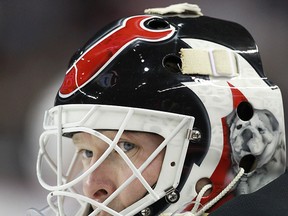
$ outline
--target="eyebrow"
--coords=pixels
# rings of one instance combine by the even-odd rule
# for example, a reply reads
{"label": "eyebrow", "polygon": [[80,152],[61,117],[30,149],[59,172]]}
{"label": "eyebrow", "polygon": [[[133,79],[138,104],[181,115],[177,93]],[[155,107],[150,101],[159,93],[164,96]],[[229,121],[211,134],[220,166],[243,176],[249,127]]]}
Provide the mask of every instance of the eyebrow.
{"label": "eyebrow", "polygon": [[126,140],[130,141],[135,144],[139,144],[142,142],[138,142],[140,141],[138,140],[142,138],[138,136],[143,133],[140,132],[128,131],[125,132],[125,130],[122,134],[121,138],[120,137],[120,141],[122,139],[126,139]]}

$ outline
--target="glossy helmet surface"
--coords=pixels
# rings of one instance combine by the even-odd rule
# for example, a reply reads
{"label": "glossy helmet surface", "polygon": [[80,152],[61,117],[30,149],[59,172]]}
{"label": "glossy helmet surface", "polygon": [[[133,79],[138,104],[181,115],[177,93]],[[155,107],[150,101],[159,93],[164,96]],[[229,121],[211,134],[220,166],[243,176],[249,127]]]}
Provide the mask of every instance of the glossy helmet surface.
{"label": "glossy helmet surface", "polygon": [[[165,15],[148,14],[124,18],[114,22],[98,33],[81,49],[73,57],[55,101],[55,106],[47,112],[44,124],[45,131],[40,138],[40,149],[37,167],[39,180],[43,187],[50,190],[50,204],[55,211],[61,212],[62,201],[67,197],[74,197],[83,208],[85,202],[96,207],[96,211],[105,210],[112,214],[105,206],[86,198],[82,195],[74,196],[77,192],[75,185],[82,181],[84,176],[71,177],[74,164],[73,156],[65,174],[62,163],[65,159],[61,135],[69,140],[69,135],[81,130],[93,134],[96,130],[138,131],[156,133],[164,138],[161,148],[166,148],[160,175],[156,184],[152,186],[146,185],[147,195],[115,215],[155,215],[192,210],[197,197],[196,184],[200,179],[207,178],[212,185],[211,193],[200,200],[201,206],[205,205],[219,194],[239,172],[239,166],[244,167],[245,173],[238,184],[225,196],[213,208],[242,193],[250,193],[259,189],[283,173],[285,169],[285,142],[283,108],[281,94],[279,88],[268,80],[263,71],[258,49],[251,35],[241,26],[235,23],[196,14],[187,13],[179,14],[169,12]],[[48,153],[48,141],[51,134],[55,135],[58,153],[56,159]],[[45,162],[56,176],[55,185],[47,183],[44,165]],[[132,175],[144,184],[145,180],[141,179],[141,168]],[[98,168],[96,164],[86,175]],[[57,201],[52,201],[53,196],[58,197]],[[84,210],[77,213],[82,215]]]}

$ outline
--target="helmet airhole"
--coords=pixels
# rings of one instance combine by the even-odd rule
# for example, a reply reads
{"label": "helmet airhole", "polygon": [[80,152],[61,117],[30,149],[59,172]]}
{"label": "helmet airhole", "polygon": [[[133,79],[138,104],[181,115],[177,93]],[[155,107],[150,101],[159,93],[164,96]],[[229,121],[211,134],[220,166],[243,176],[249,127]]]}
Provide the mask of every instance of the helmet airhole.
{"label": "helmet airhole", "polygon": [[248,102],[244,101],[240,103],[237,108],[237,114],[240,119],[244,121],[248,121],[249,120],[253,117],[254,111],[252,105]]}
{"label": "helmet airhole", "polygon": [[243,168],[245,172],[245,173],[249,173],[253,171],[257,166],[257,164],[255,156],[254,156],[250,154],[251,155],[246,155],[240,160],[239,167]]}
{"label": "helmet airhole", "polygon": [[166,21],[162,19],[158,18],[152,18],[154,19],[150,19],[144,22],[144,26],[145,26],[150,29],[156,30],[163,29],[168,29],[169,27],[169,23]]}
{"label": "helmet airhole", "polygon": [[[204,186],[211,184],[213,188],[213,185],[210,179],[208,178],[200,178],[202,179],[198,180],[195,187],[197,194],[199,194],[199,193]],[[204,196],[208,196],[212,191],[212,188],[208,189],[204,194]]]}
{"label": "helmet airhole", "polygon": [[162,63],[164,68],[168,69],[171,72],[177,73],[181,72],[182,63],[180,57],[177,56],[173,54],[172,54],[165,56],[163,59]]}

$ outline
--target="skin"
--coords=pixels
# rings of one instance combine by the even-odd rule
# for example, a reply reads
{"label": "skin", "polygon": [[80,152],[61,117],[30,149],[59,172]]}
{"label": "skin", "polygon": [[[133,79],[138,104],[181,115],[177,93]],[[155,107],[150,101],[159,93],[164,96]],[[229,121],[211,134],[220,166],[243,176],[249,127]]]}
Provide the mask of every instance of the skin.
{"label": "skin", "polygon": [[[132,175],[132,172],[126,163],[116,151],[112,151],[105,161],[84,180],[83,185],[83,191],[86,196],[99,202],[102,202],[106,199],[124,182]],[[139,168],[143,163],[159,145],[164,139],[160,136],[155,134],[139,132],[124,132],[121,137],[117,145],[122,149],[136,167]],[[87,133],[78,133],[73,136],[73,141],[81,156],[84,172],[86,170],[97,161],[107,148],[108,144],[96,137]],[[139,180],[135,179],[117,197],[110,202],[108,206],[114,210],[119,212],[143,197],[147,192]],[[161,168],[165,152],[163,149],[142,173],[143,176],[150,186],[154,185],[157,181]],[[102,131],[100,132],[112,140],[116,136],[116,131]],[[99,215],[102,216],[111,215],[106,212],[101,211]]]}

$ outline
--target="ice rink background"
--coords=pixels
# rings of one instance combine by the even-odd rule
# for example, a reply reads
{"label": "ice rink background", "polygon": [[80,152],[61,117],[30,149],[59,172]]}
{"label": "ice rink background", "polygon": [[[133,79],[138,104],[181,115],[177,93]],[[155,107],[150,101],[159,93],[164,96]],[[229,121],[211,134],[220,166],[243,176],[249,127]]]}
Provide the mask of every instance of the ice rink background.
{"label": "ice rink background", "polygon": [[[33,207],[40,208],[46,205],[46,192],[42,190],[36,180],[35,167],[38,145],[38,138],[41,130],[44,111],[53,105],[54,96],[65,73],[70,56],[102,27],[114,20],[126,16],[140,14],[147,8],[166,6],[180,1],[172,0],[159,1],[151,0],[124,0],[86,1],[76,0],[62,1],[34,0],[26,1],[16,0],[2,1],[0,3],[0,96],[1,100],[0,113],[0,215],[15,216],[25,215],[26,209]],[[287,64],[288,32],[288,2],[284,0],[273,1],[263,0],[220,0],[214,1],[208,0],[186,1],[198,4],[202,9],[204,15],[230,20],[241,24],[248,29],[258,44],[265,72],[269,79],[280,86],[283,94],[286,114],[288,105]]]}

